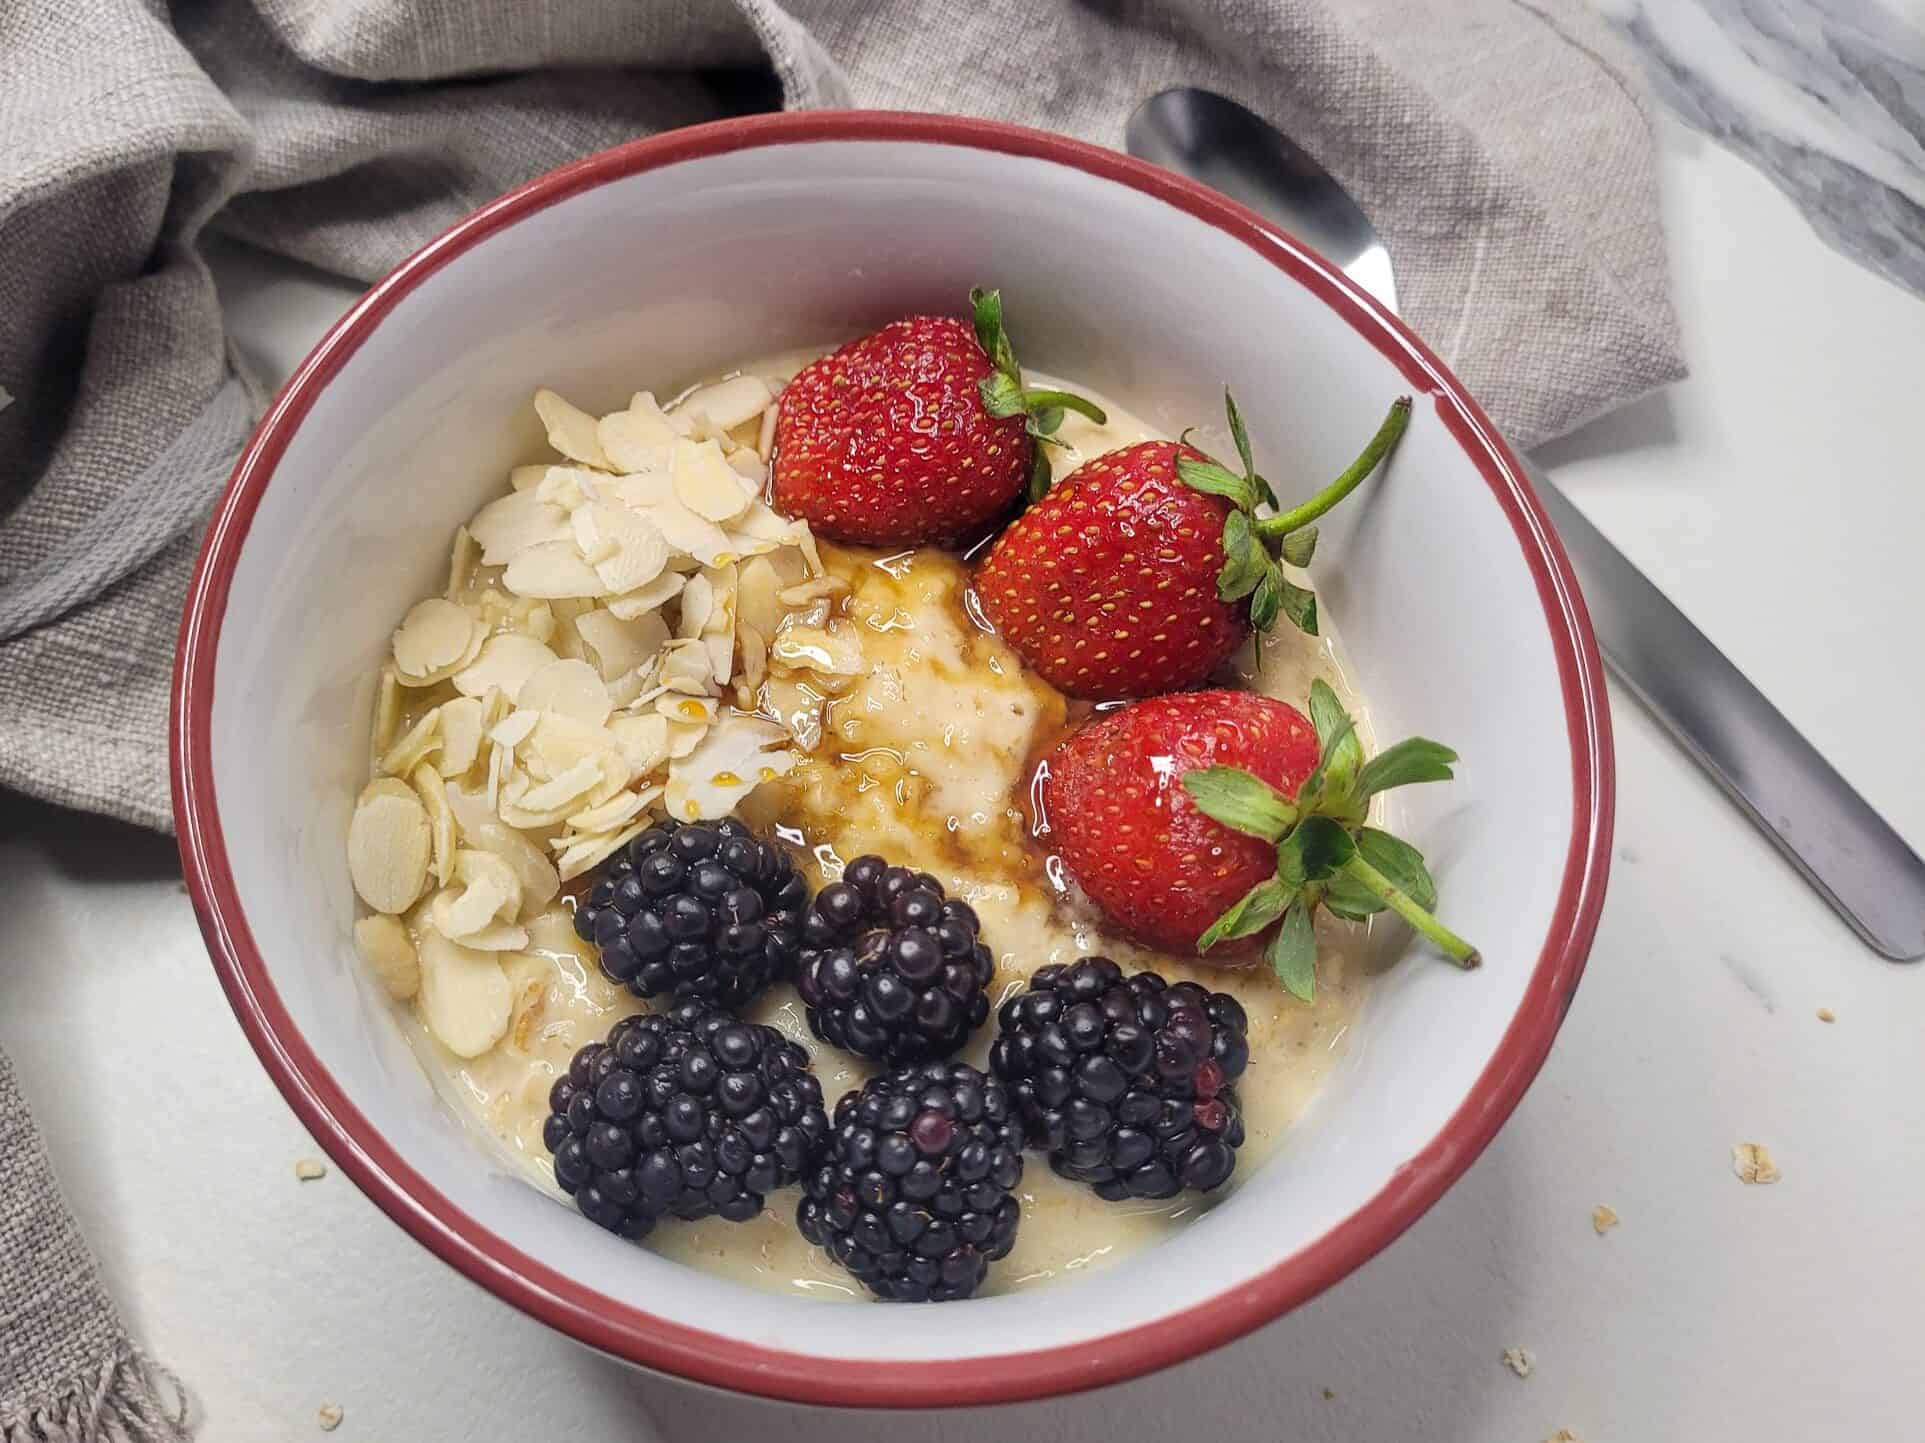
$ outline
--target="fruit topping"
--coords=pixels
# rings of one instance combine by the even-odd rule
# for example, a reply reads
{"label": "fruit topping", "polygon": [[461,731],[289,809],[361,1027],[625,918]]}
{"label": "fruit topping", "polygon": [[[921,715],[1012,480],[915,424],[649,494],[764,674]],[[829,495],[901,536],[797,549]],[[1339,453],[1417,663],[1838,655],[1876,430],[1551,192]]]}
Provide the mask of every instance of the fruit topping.
{"label": "fruit topping", "polygon": [[898,1065],[949,1056],[988,1018],[987,987],[994,973],[993,955],[979,939],[979,920],[967,903],[946,899],[942,886],[931,876],[886,864],[880,856],[863,856],[847,864],[841,880],[822,889],[803,922],[801,955],[796,976],[811,1028],[821,1039],[862,1056]]}
{"label": "fruit topping", "polygon": [[1112,960],[1096,955],[1071,964],[1044,966],[1033,975],[1026,990],[1007,999],[998,1012],[999,1034],[991,1053],[992,1072],[1010,1088],[1032,1146],[1046,1150],[1056,1173],[1087,1184],[1106,1200],[1168,1198],[1186,1187],[1206,1192],[1228,1181],[1245,1134],[1234,1083],[1248,1062],[1245,1013],[1234,998],[1185,981],[1172,985],[1152,970],[1126,976]]}
{"label": "fruit topping", "polygon": [[1394,448],[1408,421],[1409,398],[1399,400],[1362,454],[1338,479],[1302,505],[1258,518],[1258,505],[1276,506],[1271,484],[1255,471],[1240,414],[1226,391],[1226,409],[1243,470],[1241,476],[1182,442],[1148,441],[1107,453],[1081,465],[1005,530],[985,559],[975,583],[983,609],[1005,639],[1043,678],[1070,695],[1107,701],[1179,690],[1204,682],[1255,631],[1267,631],[1281,613],[1308,634],[1318,632],[1315,594],[1287,577],[1281,563],[1307,566],[1317,543],[1314,521],[1357,487]]}
{"label": "fruit topping", "polygon": [[784,845],[759,839],[745,824],[731,818],[711,824],[679,824],[671,819],[652,824],[619,853],[574,915],[577,934],[599,946],[603,970],[640,997],[694,997],[737,1011],[772,982],[790,977],[798,954],[809,896],[807,884]]}
{"label": "fruit topping", "polygon": [[943,1301],[969,1297],[982,1285],[990,1263],[1009,1253],[1021,1218],[1015,1190],[1023,1174],[1023,1131],[1003,1085],[966,1064],[936,1062],[881,1075],[840,1099],[823,1161],[804,1180],[805,1194],[797,1209],[798,1228],[878,1297],[899,1301]]}
{"label": "fruit topping", "polygon": [[775,438],[773,495],[783,514],[806,521],[824,538],[872,545],[959,544],[975,540],[1033,488],[1040,495],[1049,473],[1042,451],[1070,408],[1101,423],[1104,414],[1090,402],[1062,391],[1027,389],[1003,325],[999,292],[971,291],[974,325],[950,316],[913,316],[892,323],[803,368],[781,394]]}
{"label": "fruit topping", "polygon": [[628,1239],[643,1238],[664,1215],[693,1219],[712,1215],[743,1222],[761,1211],[766,1193],[799,1180],[814,1163],[830,1133],[820,1088],[803,1050],[769,1027],[739,1021],[691,1001],[664,1013],[624,1018],[602,1042],[583,1047],[553,1087],[542,1139],[554,1157],[555,1178],[589,1220]]}

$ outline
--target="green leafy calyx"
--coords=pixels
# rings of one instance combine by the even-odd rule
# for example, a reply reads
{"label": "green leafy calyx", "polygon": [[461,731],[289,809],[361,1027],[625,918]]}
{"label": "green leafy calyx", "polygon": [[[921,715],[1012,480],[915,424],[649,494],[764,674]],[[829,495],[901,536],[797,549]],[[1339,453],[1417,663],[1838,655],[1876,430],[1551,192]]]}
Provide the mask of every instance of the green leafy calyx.
{"label": "green leafy calyx", "polygon": [[972,288],[970,298],[976,340],[994,368],[978,385],[985,409],[995,418],[1024,415],[1026,432],[1035,442],[1026,500],[1037,501],[1049,488],[1051,472],[1044,446],[1061,443],[1055,436],[1067,411],[1074,411],[1099,425],[1107,421],[1103,410],[1085,398],[1057,389],[1025,387],[1021,370],[1004,326],[1000,291]]}
{"label": "green leafy calyx", "polygon": [[1264,955],[1288,991],[1307,1003],[1314,998],[1315,968],[1314,912],[1319,905],[1347,920],[1363,920],[1385,910],[1395,911],[1462,968],[1478,966],[1479,953],[1435,918],[1436,888],[1419,850],[1390,833],[1364,824],[1373,795],[1392,787],[1451,778],[1456,753],[1436,742],[1413,737],[1367,759],[1351,718],[1329,685],[1320,679],[1312,683],[1308,710],[1322,750],[1317,764],[1291,797],[1239,767],[1211,766],[1185,772],[1181,782],[1200,810],[1224,826],[1276,845],[1277,872],[1252,888],[1206,930],[1197,944],[1201,953],[1220,942],[1253,936],[1278,923]]}
{"label": "green leafy calyx", "polygon": [[1258,631],[1268,631],[1280,614],[1309,635],[1319,633],[1315,593],[1284,575],[1282,563],[1301,569],[1311,564],[1319,534],[1313,522],[1359,486],[1393,450],[1408,424],[1410,397],[1399,397],[1367,447],[1343,474],[1306,502],[1282,511],[1271,483],[1256,471],[1247,431],[1233,396],[1225,389],[1225,405],[1230,432],[1242,470],[1241,474],[1212,459],[1180,454],[1175,465],[1180,479],[1196,491],[1225,498],[1233,508],[1225,522],[1222,540],[1225,560],[1218,577],[1218,598],[1229,603],[1248,597],[1249,622]]}

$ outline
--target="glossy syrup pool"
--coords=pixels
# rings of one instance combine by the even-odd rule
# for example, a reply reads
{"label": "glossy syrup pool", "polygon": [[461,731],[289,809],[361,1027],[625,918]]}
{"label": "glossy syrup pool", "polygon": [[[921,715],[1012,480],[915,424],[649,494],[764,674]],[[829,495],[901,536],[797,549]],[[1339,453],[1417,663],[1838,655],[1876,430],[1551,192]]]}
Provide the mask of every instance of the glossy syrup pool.
{"label": "glossy syrup pool", "polygon": [[[1319,993],[1313,1006],[1294,1001],[1262,966],[1230,970],[1172,958],[1114,937],[1067,883],[1028,807],[1036,761],[1078,716],[980,622],[968,596],[966,564],[951,554],[927,549],[890,554],[823,545],[824,563],[851,586],[834,613],[860,635],[867,671],[840,694],[826,698],[765,687],[761,702],[774,715],[821,719],[812,752],[792,777],[760,788],[743,810],[750,824],[779,831],[803,852],[815,885],[834,879],[845,861],[867,852],[933,874],[976,909],[997,962],[991,1019],[961,1056],[985,1068],[997,1004],[1038,967],[1095,953],[1234,994],[1249,1014],[1251,1062],[1237,1088],[1248,1134],[1231,1184],[1207,1197],[1187,1193],[1163,1202],[1109,1203],[1053,1174],[1041,1154],[1029,1153],[1020,1190],[1024,1212],[1012,1254],[991,1268],[986,1294],[1028,1289],[1113,1264],[1191,1221],[1230,1193],[1275,1152],[1337,1058],[1366,984],[1367,928],[1319,917]],[[431,1072],[530,1180],[562,1202],[541,1137],[549,1089],[579,1047],[602,1038],[616,1019],[648,1007],[601,974],[591,946],[576,939],[566,897],[530,925],[530,950],[504,957],[518,1001],[508,1036],[487,1054],[465,1061],[441,1049],[418,1023],[410,1031]],[[869,1296],[794,1227],[797,1187],[771,1195],[764,1213],[746,1223],[664,1221],[642,1245],[664,1256],[771,1291],[854,1301]],[[1234,682],[1301,705],[1313,677],[1323,676],[1350,708],[1369,747],[1368,715],[1351,684],[1326,620],[1322,639],[1283,627],[1236,659]],[[870,1074],[868,1065],[813,1038],[792,985],[767,992],[748,1014],[779,1029],[810,1052],[829,1105]],[[1101,428],[1071,414],[1053,462],[1059,475],[1097,454],[1155,434],[1105,401],[1111,421]],[[807,356],[743,368],[772,378],[789,376]]]}

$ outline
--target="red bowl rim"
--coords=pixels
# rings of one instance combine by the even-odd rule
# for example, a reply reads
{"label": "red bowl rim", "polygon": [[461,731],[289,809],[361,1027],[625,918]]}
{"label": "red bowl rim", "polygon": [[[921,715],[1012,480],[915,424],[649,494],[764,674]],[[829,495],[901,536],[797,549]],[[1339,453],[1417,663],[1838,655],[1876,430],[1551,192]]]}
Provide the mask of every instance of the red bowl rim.
{"label": "red bowl rim", "polygon": [[[435,238],[376,285],[331,328],[281,389],[238,460],[205,538],[181,620],[170,724],[173,807],[186,879],[214,965],[246,1036],[296,1114],[345,1173],[397,1223],[475,1282],[545,1323],[619,1359],[706,1384],[798,1403],[867,1407],[935,1407],[1035,1399],[1114,1383],[1187,1359],[1235,1338],[1303,1303],[1374,1256],[1420,1216],[1487,1146],[1540,1068],[1578,984],[1605,894],[1613,830],[1614,762],[1602,667],[1584,604],[1562,547],[1515,459],[1482,410],[1421,340],[1328,262],[1248,210],[1185,178],[1104,148],[1029,129],[976,119],[874,111],[817,111],[730,119],[631,142],[553,170],[483,207]],[[456,1207],[407,1164],[348,1099],[293,1024],[269,977],[238,900],[214,795],[210,733],[215,660],[232,578],[256,508],[289,441],[320,393],[388,312],[429,275],[485,238],[558,201],[625,176],[738,150],[798,143],[866,141],[942,144],[1046,160],[1133,188],[1219,228],[1310,289],[1403,371],[1413,389],[1427,393],[1511,521],[1542,601],[1559,672],[1571,747],[1574,821],[1555,913],[1523,1000],[1487,1066],[1443,1128],[1356,1212],[1292,1256],[1222,1294],[1168,1317],[1068,1346],[957,1360],[827,1359],[741,1343],[618,1303],[520,1253]]]}

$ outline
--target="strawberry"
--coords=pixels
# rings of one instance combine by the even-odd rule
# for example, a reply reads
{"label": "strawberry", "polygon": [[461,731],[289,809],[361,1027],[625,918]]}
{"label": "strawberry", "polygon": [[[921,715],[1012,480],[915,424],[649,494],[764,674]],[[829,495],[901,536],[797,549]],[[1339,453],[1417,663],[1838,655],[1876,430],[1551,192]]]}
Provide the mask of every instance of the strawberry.
{"label": "strawberry", "polygon": [[1281,700],[1239,691],[1188,692],[1150,698],[1101,716],[1062,742],[1046,760],[1042,791],[1048,841],[1085,894],[1134,937],[1166,951],[1201,954],[1273,931],[1264,954],[1289,991],[1308,1002],[1314,995],[1314,911],[1319,905],[1355,921],[1390,907],[1466,968],[1477,965],[1478,953],[1430,915],[1437,892],[1419,851],[1389,833],[1363,824],[1373,795],[1394,786],[1449,778],[1455,754],[1434,742],[1414,737],[1366,761],[1351,720],[1327,683],[1312,683],[1309,717]]}
{"label": "strawberry", "polygon": [[1203,683],[1256,630],[1267,630],[1281,613],[1312,636],[1318,629],[1315,594],[1285,577],[1278,560],[1307,566],[1317,543],[1314,521],[1357,487],[1395,446],[1408,420],[1410,399],[1401,397],[1358,460],[1322,492],[1290,510],[1257,518],[1258,504],[1275,502],[1269,483],[1254,470],[1247,435],[1233,399],[1225,392],[1230,430],[1244,469],[1240,476],[1183,442],[1151,441],[1123,448],[1087,461],[1004,530],[978,572],[974,586],[985,612],[1007,642],[1052,685],[1072,695],[1105,701],[1177,690]]}
{"label": "strawberry", "polygon": [[1071,408],[1101,424],[1105,414],[1085,399],[1055,390],[1027,389],[1003,325],[999,292],[972,290],[973,326],[951,316],[914,316],[894,322],[809,365],[795,377],[781,395],[775,438],[773,493],[776,506],[831,540],[886,546],[933,544],[954,546],[973,541],[1006,513],[1029,486],[1047,483],[1048,467],[1041,450]]}

